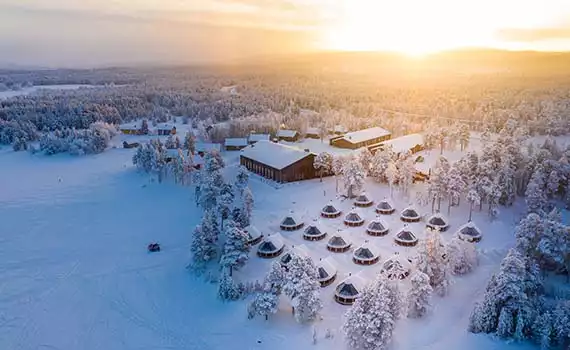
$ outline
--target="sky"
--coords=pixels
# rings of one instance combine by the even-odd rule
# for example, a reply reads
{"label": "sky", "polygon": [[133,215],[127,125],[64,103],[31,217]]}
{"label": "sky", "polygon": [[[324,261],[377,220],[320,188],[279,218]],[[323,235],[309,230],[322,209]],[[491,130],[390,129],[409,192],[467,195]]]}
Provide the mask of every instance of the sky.
{"label": "sky", "polygon": [[380,51],[395,51],[415,55],[462,47],[476,47],[552,51],[570,51],[570,0],[279,0],[6,0],[0,0],[0,65],[61,67],[81,67],[156,63],[169,64],[174,63],[219,62],[250,57],[321,50]]}

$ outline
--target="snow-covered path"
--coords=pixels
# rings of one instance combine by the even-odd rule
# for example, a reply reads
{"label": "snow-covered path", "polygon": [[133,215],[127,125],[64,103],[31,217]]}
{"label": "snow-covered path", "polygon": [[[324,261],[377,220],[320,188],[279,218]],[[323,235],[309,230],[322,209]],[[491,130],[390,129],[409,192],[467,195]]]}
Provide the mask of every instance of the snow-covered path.
{"label": "snow-covered path", "polygon": [[[245,302],[223,303],[216,299],[216,287],[190,275],[185,269],[191,232],[200,215],[194,206],[190,189],[167,183],[159,184],[149,182],[147,176],[137,174],[131,166],[132,150],[114,149],[100,155],[84,157],[54,156],[34,156],[5,150],[0,151],[0,349],[18,350],[41,349],[123,350],[134,349],[331,349],[345,349],[340,335],[331,340],[321,339],[325,327],[332,327],[336,334],[345,308],[332,302],[328,291],[323,293],[326,307],[319,329],[321,338],[315,347],[311,341],[312,327],[295,324],[286,309],[269,320],[246,320]],[[476,297],[485,288],[483,284],[505,252],[489,252],[494,255],[475,274],[457,282],[448,298],[438,300],[434,314],[428,320],[403,322],[395,339],[395,349],[521,349],[520,345],[497,342],[488,337],[468,334],[465,330],[466,319],[473,305],[464,299]],[[334,182],[331,178],[322,185],[315,181],[291,185],[277,190],[260,182],[251,182],[257,203],[256,222],[273,225],[294,203],[313,212],[324,203],[323,190],[334,193]],[[253,257],[243,275],[260,277],[269,262]],[[146,253],[146,245],[153,240],[160,241],[163,251],[155,254]],[[370,191],[378,198],[381,194]]]}

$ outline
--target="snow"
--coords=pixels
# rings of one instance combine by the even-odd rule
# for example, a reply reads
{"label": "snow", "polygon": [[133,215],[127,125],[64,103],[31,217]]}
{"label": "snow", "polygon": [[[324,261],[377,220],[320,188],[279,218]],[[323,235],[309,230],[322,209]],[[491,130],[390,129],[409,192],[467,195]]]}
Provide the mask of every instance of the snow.
{"label": "snow", "polygon": [[78,84],[74,85],[70,84],[67,85],[63,84],[61,85],[51,85],[35,86],[22,88],[19,90],[14,90],[0,91],[0,100],[14,97],[19,96],[23,96],[33,94],[39,94],[43,91],[52,90],[74,90],[82,88],[91,88],[101,87],[103,86],[86,85]]}
{"label": "snow", "polygon": [[170,123],[160,123],[156,125],[155,129],[158,130],[167,131],[171,131],[175,126],[174,124]]}
{"label": "snow", "polygon": [[120,124],[119,127],[120,130],[140,130],[142,125],[142,121],[133,121],[135,122],[124,123]]}
{"label": "snow", "polygon": [[229,146],[237,147],[246,146],[248,145],[248,141],[247,138],[226,138],[224,143],[226,147]]}
{"label": "snow", "polygon": [[325,280],[337,274],[337,263],[333,256],[329,256],[325,258],[320,260],[316,265],[318,269],[323,269],[326,273],[326,277],[322,277],[321,276],[320,281]]}
{"label": "snow", "polygon": [[382,142],[383,145],[388,146],[392,146],[393,151],[397,153],[403,153],[407,152],[412,148],[418,145],[424,145],[424,140],[423,135],[419,134],[411,134],[395,138]]}
{"label": "snow", "polygon": [[359,150],[346,149],[334,147],[330,145],[328,137],[325,137],[322,142],[320,139],[304,139],[294,142],[280,141],[280,144],[289,145],[296,147],[300,149],[308,149],[312,152],[318,154],[324,152],[326,152],[332,155],[349,155],[358,152]]}
{"label": "snow", "polygon": [[265,164],[275,169],[280,170],[308,156],[310,153],[298,148],[268,141],[258,141],[258,142],[245,148],[241,151],[241,155],[252,160]]}
{"label": "snow", "polygon": [[[117,148],[98,155],[79,157],[60,155],[49,157],[12,152],[5,146],[0,151],[0,203],[1,241],[0,349],[82,349],[86,350],[161,349],[289,349],[342,350],[347,349],[339,330],[346,307],[334,302],[335,289],[342,279],[362,271],[361,283],[365,284],[381,271],[381,264],[363,267],[352,263],[352,251],[331,254],[326,248],[327,241],[304,242],[301,231],[283,233],[281,237],[286,246],[306,244],[316,262],[332,256],[337,263],[337,281],[320,291],[324,306],[316,325],[319,335],[318,344],[312,345],[312,326],[300,325],[293,320],[287,301],[282,298],[278,312],[267,321],[260,318],[247,320],[245,301],[223,303],[217,299],[217,286],[194,276],[186,270],[192,229],[200,220],[201,214],[193,201],[193,190],[166,182],[159,184],[134,170],[131,161],[134,150]],[[455,278],[447,297],[434,299],[434,310],[424,319],[402,319],[396,326],[392,350],[455,349],[471,350],[480,349],[523,350],[535,348],[523,343],[507,343],[489,336],[469,334],[466,330],[473,303],[482,297],[487,281],[514,242],[514,224],[523,211],[523,203],[516,202],[512,208],[501,208],[501,217],[490,222],[485,211],[473,210],[473,220],[485,233],[485,239],[476,244],[480,257],[480,264],[473,273]],[[325,202],[334,201],[338,210],[349,212],[353,201],[337,198],[334,179],[326,177],[321,184],[318,179],[288,184],[276,189],[252,177],[249,182],[256,200],[252,221],[263,232],[278,232],[280,222],[292,209],[306,217],[318,216]],[[383,258],[398,252],[403,259],[413,256],[418,248],[397,246],[392,239],[397,230],[384,237],[371,237],[365,233],[365,227],[344,227],[342,217],[325,220],[332,233],[341,228],[356,248],[367,240],[374,240]],[[275,259],[259,259],[252,248],[250,260],[242,270],[233,273],[239,281],[261,280]],[[467,221],[469,205],[464,201],[449,214],[450,231],[441,234],[444,241],[450,241],[457,229]],[[365,189],[372,198],[390,197],[388,186],[366,180]],[[237,171],[239,153],[224,153],[229,173]],[[410,204],[396,192],[392,201],[395,209],[401,210]],[[425,221],[408,225],[420,239],[424,237]],[[399,215],[381,217],[393,228],[401,227]],[[161,244],[162,252],[150,254],[146,251],[147,244],[155,241]],[[367,222],[377,216],[372,207],[359,212]],[[331,340],[324,339],[323,334],[328,327],[336,337]],[[429,213],[429,205],[416,208],[422,213]],[[129,140],[141,140],[145,136],[127,136]]]}
{"label": "snow", "polygon": [[311,135],[320,135],[320,131],[319,128],[311,127],[309,127],[308,129],[307,127],[306,134]]}
{"label": "snow", "polygon": [[248,139],[250,144],[251,143],[252,143],[260,141],[269,141],[270,139],[270,135],[268,134],[250,134]]}
{"label": "snow", "polygon": [[353,132],[346,133],[343,137],[343,139],[349,142],[354,144],[367,141],[372,139],[391,135],[390,132],[380,127],[373,127],[371,128],[365,129]]}
{"label": "snow", "polygon": [[217,143],[216,143],[196,142],[195,147],[196,151],[199,152],[207,152],[216,151],[220,152],[221,150],[221,144]]}
{"label": "snow", "polygon": [[286,130],[282,129],[277,131],[277,137],[282,137],[291,138],[295,137],[298,133],[297,131],[293,130]]}

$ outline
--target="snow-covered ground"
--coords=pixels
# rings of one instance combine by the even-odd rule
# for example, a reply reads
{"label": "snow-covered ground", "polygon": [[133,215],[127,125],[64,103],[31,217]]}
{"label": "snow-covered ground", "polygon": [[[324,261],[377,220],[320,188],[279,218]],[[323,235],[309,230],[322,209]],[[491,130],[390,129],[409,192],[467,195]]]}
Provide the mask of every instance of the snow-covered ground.
{"label": "snow-covered ground", "polygon": [[[191,233],[202,213],[194,206],[192,189],[168,183],[159,184],[149,181],[148,176],[137,173],[131,164],[132,150],[116,148],[99,155],[79,157],[60,155],[50,157],[11,152],[6,146],[0,153],[0,349],[104,349],[109,350],[122,349],[345,349],[339,328],[342,324],[342,314],[348,309],[332,300],[333,290],[342,277],[364,269],[372,275],[380,268],[380,264],[364,268],[351,263],[351,252],[334,255],[340,265],[338,281],[321,290],[325,306],[321,318],[315,325],[319,333],[319,343],[312,345],[312,327],[295,323],[286,301],[282,301],[280,312],[266,321],[260,318],[247,320],[245,301],[223,303],[216,298],[216,286],[192,275],[186,269]],[[403,320],[398,324],[393,349],[526,349],[530,345],[508,344],[485,335],[474,335],[465,331],[474,300],[481,296],[488,279],[514,241],[513,227],[520,214],[521,205],[502,210],[500,219],[490,223],[485,213],[474,212],[474,220],[484,233],[483,241],[478,244],[481,251],[480,265],[474,273],[456,279],[448,297],[436,299],[434,312],[424,320]],[[249,182],[256,200],[253,221],[264,233],[277,232],[280,220],[292,209],[308,222],[317,217],[323,205],[335,197],[335,179],[331,178],[288,184],[277,189],[254,178]],[[356,247],[366,239],[374,241],[381,249],[382,261],[396,251],[410,255],[416,248],[403,248],[393,244],[393,235],[402,225],[396,214],[385,218],[392,231],[385,237],[366,236],[364,227],[345,229],[341,218],[323,221],[331,231],[342,228],[350,235]],[[271,261],[256,257],[254,248],[249,264],[235,275],[240,280],[262,279]],[[288,246],[305,244],[315,259],[329,255],[324,242],[305,242],[301,231],[282,233]],[[467,220],[467,208],[464,203],[460,208],[452,208],[450,230],[442,235],[448,240],[460,224]],[[388,187],[369,182],[366,191],[376,201],[389,195]],[[229,152],[225,155],[230,175],[237,165],[239,152]],[[162,252],[148,254],[145,247],[150,241],[160,241]],[[396,193],[394,201],[399,211],[409,204]],[[359,210],[367,221],[376,216],[372,208]],[[411,224],[418,236],[423,237],[423,224]],[[323,339],[326,327],[336,334],[334,339]],[[346,200],[339,205],[345,213],[353,206]],[[420,208],[421,214],[429,213],[429,207]]]}
{"label": "snow-covered ground", "polygon": [[43,90],[75,90],[81,88],[92,88],[97,86],[91,85],[77,84],[71,85],[51,85],[35,86],[22,88],[18,90],[14,90],[0,91],[0,100],[22,95],[28,95],[40,92]]}

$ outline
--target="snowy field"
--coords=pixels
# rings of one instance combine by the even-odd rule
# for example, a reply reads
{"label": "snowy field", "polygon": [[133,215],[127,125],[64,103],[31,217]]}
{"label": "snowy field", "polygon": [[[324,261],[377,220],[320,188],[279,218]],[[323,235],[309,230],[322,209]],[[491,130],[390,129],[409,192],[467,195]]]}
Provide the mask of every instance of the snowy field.
{"label": "snowy field", "polygon": [[[131,163],[133,150],[115,148],[99,155],[80,157],[60,155],[50,157],[11,152],[6,146],[0,152],[0,276],[0,349],[20,350],[37,349],[273,349],[346,349],[339,328],[342,324],[342,315],[349,307],[338,305],[332,298],[334,288],[343,277],[362,270],[371,275],[381,268],[379,264],[364,268],[351,262],[351,252],[334,255],[340,266],[337,281],[321,291],[324,304],[322,319],[315,323],[319,336],[318,344],[312,345],[312,326],[296,325],[286,301],[282,300],[280,312],[266,321],[261,318],[247,320],[246,301],[223,303],[216,298],[216,286],[192,275],[186,269],[192,229],[199,222],[201,213],[193,202],[193,190],[168,183],[159,184],[149,181],[149,176],[137,173]],[[474,212],[474,220],[484,233],[483,241],[478,244],[481,253],[480,266],[472,273],[456,279],[446,298],[435,297],[434,311],[425,319],[399,321],[394,339],[394,349],[532,349],[530,346],[496,340],[487,335],[472,335],[465,330],[475,298],[481,297],[488,279],[514,241],[513,228],[522,211],[522,202],[512,208],[501,208],[500,220],[491,223],[485,213]],[[317,180],[288,184],[278,189],[256,179],[249,181],[256,201],[252,222],[265,233],[276,232],[281,219],[292,209],[308,222],[318,217],[321,207],[335,197],[335,179],[329,178],[322,183]],[[396,252],[412,256],[415,248],[402,248],[393,243],[393,236],[404,224],[394,215],[384,218],[390,225],[390,233],[384,237],[366,236],[364,227],[345,229],[341,218],[322,221],[333,231],[342,227],[353,240],[353,248],[368,238],[381,248],[381,262]],[[257,258],[253,249],[248,265],[235,275],[239,281],[262,279],[271,261]],[[304,242],[301,231],[282,233],[288,246],[306,244],[315,260],[329,255],[324,242]],[[453,208],[450,217],[451,227],[443,236],[448,240],[468,216],[467,205]],[[389,195],[389,187],[368,182],[367,193],[376,201]],[[238,164],[239,152],[225,153],[230,175]],[[155,254],[146,253],[146,244],[159,240],[163,251]],[[367,222],[376,216],[372,208],[359,210]],[[396,193],[394,202],[399,211],[409,204]],[[423,236],[423,224],[410,224],[419,237]],[[332,340],[322,338],[327,327],[336,335]],[[353,205],[345,201],[339,204],[345,214]],[[421,214],[428,214],[430,207],[420,208]]]}
{"label": "snowy field", "polygon": [[14,90],[0,91],[0,100],[23,95],[28,95],[37,93],[41,93],[42,90],[75,90],[81,88],[92,88],[98,86],[91,85],[87,85],[77,84],[75,85],[51,85],[35,86],[22,88],[19,90]]}

